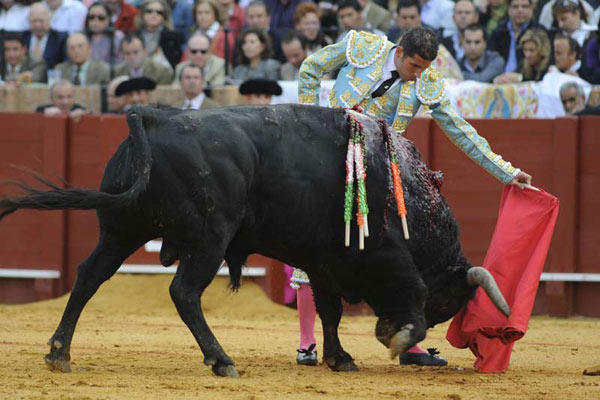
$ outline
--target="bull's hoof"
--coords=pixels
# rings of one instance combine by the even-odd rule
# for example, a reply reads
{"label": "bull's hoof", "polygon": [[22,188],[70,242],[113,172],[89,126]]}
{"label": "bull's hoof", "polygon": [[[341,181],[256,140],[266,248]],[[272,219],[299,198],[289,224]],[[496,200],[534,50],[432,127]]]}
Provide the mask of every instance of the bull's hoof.
{"label": "bull's hoof", "polygon": [[344,362],[333,366],[331,369],[336,372],[352,372],[359,371],[359,369],[353,361],[348,361],[350,362]]}
{"label": "bull's hoof", "polygon": [[217,364],[219,365],[214,365],[212,368],[213,373],[218,376],[225,377],[239,377],[239,374],[236,369],[233,365],[227,365]]}
{"label": "bull's hoof", "polygon": [[345,353],[340,357],[336,359],[335,357],[324,358],[325,363],[327,364],[332,371],[339,372],[351,372],[359,370],[355,363],[353,359],[349,354]]}
{"label": "bull's hoof", "polygon": [[63,372],[68,373],[72,372],[69,359],[63,355],[52,351],[46,355],[44,359],[47,366],[49,370]]}
{"label": "bull's hoof", "polygon": [[390,357],[393,359],[400,354],[405,352],[409,347],[411,339],[411,332],[414,327],[412,324],[408,324],[399,331],[391,338],[389,347],[390,351]]}

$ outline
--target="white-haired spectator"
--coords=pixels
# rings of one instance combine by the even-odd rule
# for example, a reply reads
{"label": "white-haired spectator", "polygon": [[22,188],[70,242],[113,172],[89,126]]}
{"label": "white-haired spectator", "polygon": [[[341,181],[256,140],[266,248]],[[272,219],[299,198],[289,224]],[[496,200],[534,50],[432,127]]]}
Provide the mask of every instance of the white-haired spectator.
{"label": "white-haired spectator", "polygon": [[44,3],[49,7],[51,14],[51,28],[57,31],[73,33],[76,32],[83,32],[87,13],[87,7],[77,0],[44,0]]}
{"label": "white-haired spectator", "polygon": [[0,30],[9,31],[20,31],[18,32],[26,31],[29,27],[28,17],[29,13],[29,6],[21,4],[20,0],[1,0],[0,9]]}
{"label": "white-haired spectator", "polygon": [[567,82],[561,85],[560,90],[560,96],[563,107],[567,115],[572,115],[583,110],[585,107],[586,102],[585,99],[585,94],[582,87],[578,83],[570,81],[572,82]]}
{"label": "white-haired spectator", "polygon": [[64,32],[60,32],[50,28],[50,12],[47,6],[42,2],[31,4],[29,16],[29,30],[25,32],[25,39],[28,47],[29,55],[36,58],[43,58],[48,69],[53,69],[55,65],[65,60],[65,47],[68,34]]}
{"label": "white-haired spectator", "polygon": [[66,80],[60,80],[52,85],[50,88],[50,96],[51,104],[40,105],[36,108],[36,112],[42,113],[47,116],[67,115],[74,119],[77,123],[79,121],[82,115],[87,114],[87,110],[82,106],[76,103],[75,102],[75,89],[72,83]]}

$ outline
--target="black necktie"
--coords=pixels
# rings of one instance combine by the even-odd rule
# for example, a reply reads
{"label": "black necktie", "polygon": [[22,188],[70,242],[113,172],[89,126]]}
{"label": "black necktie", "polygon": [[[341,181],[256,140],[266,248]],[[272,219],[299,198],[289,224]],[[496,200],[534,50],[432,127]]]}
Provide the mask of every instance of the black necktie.
{"label": "black necktie", "polygon": [[75,75],[74,77],[73,84],[76,85],[80,85],[80,77],[79,79],[80,66],[78,65],[76,65]]}
{"label": "black necktie", "polygon": [[396,71],[392,71],[391,74],[391,78],[388,79],[383,82],[372,94],[372,98],[376,98],[382,96],[392,85],[399,77],[399,73]]}

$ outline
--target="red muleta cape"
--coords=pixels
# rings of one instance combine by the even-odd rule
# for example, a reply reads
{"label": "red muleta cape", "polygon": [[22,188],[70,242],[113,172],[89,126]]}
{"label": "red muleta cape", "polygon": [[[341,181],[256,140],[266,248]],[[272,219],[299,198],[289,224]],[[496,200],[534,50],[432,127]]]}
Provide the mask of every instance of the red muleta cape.
{"label": "red muleta cape", "polygon": [[474,364],[475,369],[480,372],[493,373],[507,371],[514,342],[525,335],[539,282],[550,243],[559,208],[559,200],[546,192],[527,189],[522,190],[514,186],[506,186],[503,192],[497,224],[483,265],[494,277],[511,309],[511,315],[507,318],[495,307],[482,289],[478,289],[475,298],[466,305],[454,318],[447,332],[446,338],[454,347],[461,348],[469,347],[477,358]]}

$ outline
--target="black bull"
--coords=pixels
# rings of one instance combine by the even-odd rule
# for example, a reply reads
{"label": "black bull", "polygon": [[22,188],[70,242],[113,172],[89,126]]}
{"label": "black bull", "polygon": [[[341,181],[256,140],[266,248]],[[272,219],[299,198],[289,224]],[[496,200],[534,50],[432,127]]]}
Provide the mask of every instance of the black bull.
{"label": "black bull", "polygon": [[[101,234],[95,251],[78,266],[77,277],[60,324],[49,342],[51,350],[44,360],[51,369],[70,371],[70,344],[80,312],[102,283],[114,274],[125,259],[146,242],[162,236],[161,263],[169,265],[179,258],[180,263],[169,291],[179,313],[201,347],[206,362],[217,375],[237,376],[233,360],[225,353],[205,321],[201,307],[201,295],[216,274],[223,258],[230,267],[234,289],[239,285],[241,267],[249,254],[258,253],[304,269],[311,280],[317,309],[323,324],[324,341],[323,358],[329,367],[339,371],[356,370],[352,357],[343,350],[337,334],[342,312],[342,298],[351,303],[366,301],[379,318],[375,336],[395,354],[424,339],[427,328],[451,318],[473,297],[478,284],[493,289],[494,281],[480,268],[471,266],[461,251],[456,222],[439,190],[440,181],[422,160],[412,142],[394,136],[402,176],[411,238],[405,241],[392,193],[387,150],[378,123],[359,114],[367,133],[366,154],[370,236],[363,251],[358,250],[357,228],[353,226],[351,246],[345,248],[343,213],[348,124],[345,110],[293,105],[258,107],[239,107],[199,112],[136,107],[126,117],[131,131],[107,165],[99,191],[80,189],[61,189],[38,177],[53,190],[39,191],[21,183],[27,196],[0,199],[0,218],[21,208],[48,209],[97,209]],[[508,311],[501,294],[498,301]]]}

